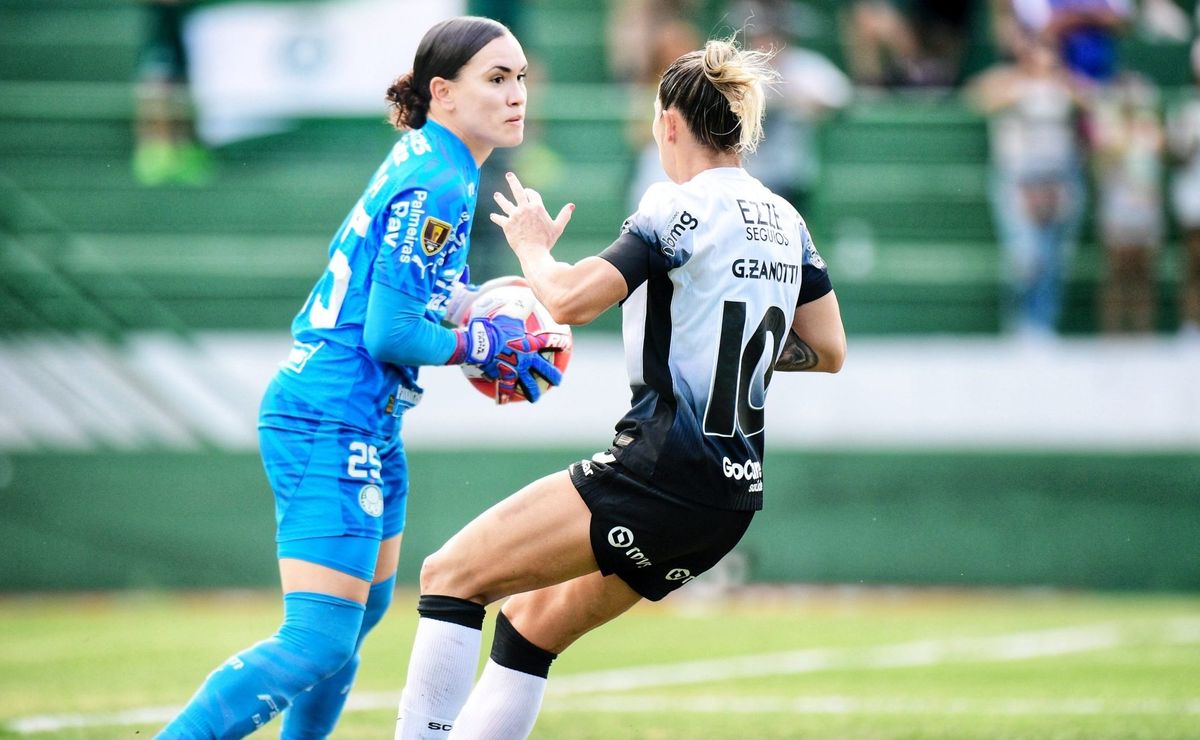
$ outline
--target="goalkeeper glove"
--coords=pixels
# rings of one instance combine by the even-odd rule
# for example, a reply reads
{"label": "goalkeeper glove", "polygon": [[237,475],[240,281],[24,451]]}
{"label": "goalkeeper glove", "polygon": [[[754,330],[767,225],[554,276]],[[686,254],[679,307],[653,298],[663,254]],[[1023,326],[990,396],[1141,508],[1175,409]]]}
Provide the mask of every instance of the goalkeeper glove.
{"label": "goalkeeper glove", "polygon": [[561,384],[562,374],[553,364],[541,356],[540,352],[546,348],[546,339],[526,332],[524,323],[516,317],[498,316],[492,319],[473,318],[465,328],[455,330],[456,346],[446,364],[472,364],[480,367],[486,377],[498,381],[498,401],[504,404],[513,397],[519,387],[529,402],[537,402],[541,392],[536,376],[540,376],[553,385]]}

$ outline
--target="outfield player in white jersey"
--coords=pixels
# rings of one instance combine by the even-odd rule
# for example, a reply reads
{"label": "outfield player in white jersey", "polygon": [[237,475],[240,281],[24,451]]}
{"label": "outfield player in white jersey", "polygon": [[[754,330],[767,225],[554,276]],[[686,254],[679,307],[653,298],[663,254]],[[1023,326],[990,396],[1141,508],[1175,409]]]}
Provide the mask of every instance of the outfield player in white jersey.
{"label": "outfield player in white jersey", "polygon": [[[651,187],[615,242],[600,254],[571,265],[555,261],[549,252],[572,214],[569,205],[552,220],[539,197],[510,174],[511,198],[495,194],[503,215],[494,213],[536,294],[560,322],[583,324],[620,302],[633,405],[618,424],[611,448],[530,485],[483,513],[426,560],[421,573],[420,617],[397,722],[396,738],[523,738],[534,726],[552,659],[581,635],[625,611],[642,598],[657,600],[709,569],[738,542],[763,500],[763,411],[773,370],[839,371],[846,343],[838,304],[823,263],[798,212],[741,169],[741,153],[752,149],[760,138],[764,83],[771,80],[765,57],[723,41],[714,41],[678,59],[662,76],[652,130],[669,182]],[[473,690],[485,605],[511,595],[498,616],[490,659]]]}
{"label": "outfield player in white jersey", "polygon": [[161,732],[161,738],[241,738],[285,711],[280,735],[288,740],[328,737],[338,718],[357,669],[359,646],[390,604],[406,511],[408,475],[400,431],[402,414],[421,399],[418,371],[424,365],[473,363],[501,381],[502,394],[520,387],[535,401],[539,391],[532,372],[558,383],[561,375],[536,352],[544,347],[517,319],[473,320],[465,330],[443,327],[443,318],[467,316],[472,292],[464,281],[480,167],[495,148],[517,146],[523,139],[526,59],[519,43],[503,25],[485,18],[461,17],[434,25],[419,44],[412,70],[387,90],[396,127],[404,131],[330,242],[328,267],[292,323],[293,349],[264,395],[259,422],[261,455],[276,501],[277,547],[284,603],[284,621],[276,634],[239,653],[212,672],[183,711]]}

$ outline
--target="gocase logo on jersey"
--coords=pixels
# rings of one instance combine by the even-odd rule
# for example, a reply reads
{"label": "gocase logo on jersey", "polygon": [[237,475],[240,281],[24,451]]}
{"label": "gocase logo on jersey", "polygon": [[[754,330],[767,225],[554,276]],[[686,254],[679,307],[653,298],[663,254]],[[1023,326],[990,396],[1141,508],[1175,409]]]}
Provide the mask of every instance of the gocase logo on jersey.
{"label": "gocase logo on jersey", "polygon": [[743,463],[732,462],[728,457],[723,457],[722,461],[724,477],[736,480],[747,480],[752,482],[748,489],[749,492],[762,492],[762,466],[760,462],[749,460]]}

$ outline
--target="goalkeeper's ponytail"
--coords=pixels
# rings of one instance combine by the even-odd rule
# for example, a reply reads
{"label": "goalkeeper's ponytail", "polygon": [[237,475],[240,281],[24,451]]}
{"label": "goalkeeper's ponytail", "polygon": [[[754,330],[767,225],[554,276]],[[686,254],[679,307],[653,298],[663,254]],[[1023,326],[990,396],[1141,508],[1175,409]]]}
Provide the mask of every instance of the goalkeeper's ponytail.
{"label": "goalkeeper's ponytail", "polygon": [[390,105],[390,120],[397,129],[418,129],[425,125],[431,102],[430,82],[437,77],[449,80],[456,79],[462,67],[482,48],[494,39],[511,32],[503,24],[487,18],[464,16],[442,21],[428,30],[419,44],[411,71],[401,76],[388,88],[385,96]]}
{"label": "goalkeeper's ponytail", "polygon": [[386,99],[390,102],[392,124],[398,129],[417,129],[422,127],[425,123],[430,103],[428,90],[424,96],[417,92],[413,83],[413,73],[409,72],[396,80],[387,90]]}

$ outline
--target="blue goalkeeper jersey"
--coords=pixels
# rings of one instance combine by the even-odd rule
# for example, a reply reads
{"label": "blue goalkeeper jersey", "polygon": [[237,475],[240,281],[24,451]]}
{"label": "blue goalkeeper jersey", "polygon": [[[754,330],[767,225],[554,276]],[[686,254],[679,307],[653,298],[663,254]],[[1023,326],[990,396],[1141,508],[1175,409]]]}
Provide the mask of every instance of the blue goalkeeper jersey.
{"label": "blue goalkeeper jersey", "polygon": [[[321,411],[321,418],[390,438],[398,430],[400,413],[420,399],[417,367],[393,365],[373,359],[364,347],[363,330],[371,284],[378,282],[425,304],[425,319],[441,323],[451,289],[466,268],[470,224],[476,205],[480,171],[464,142],[431,118],[421,129],[406,131],[374,174],[365,191],[330,242],[328,266],[292,323],[293,349],[275,377],[281,388]],[[264,410],[274,410],[272,398],[264,400]]]}

